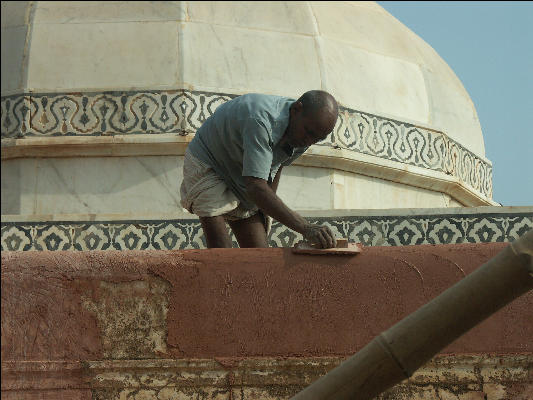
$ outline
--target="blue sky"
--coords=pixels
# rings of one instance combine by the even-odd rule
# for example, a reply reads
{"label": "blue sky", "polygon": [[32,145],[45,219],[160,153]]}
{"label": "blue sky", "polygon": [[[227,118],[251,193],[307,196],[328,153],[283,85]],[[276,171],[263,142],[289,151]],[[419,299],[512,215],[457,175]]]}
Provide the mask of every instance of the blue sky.
{"label": "blue sky", "polygon": [[517,2],[397,1],[379,1],[380,5],[434,48],[460,79],[475,105],[484,137],[486,156],[493,164],[493,199],[505,206],[533,206],[533,1]]}

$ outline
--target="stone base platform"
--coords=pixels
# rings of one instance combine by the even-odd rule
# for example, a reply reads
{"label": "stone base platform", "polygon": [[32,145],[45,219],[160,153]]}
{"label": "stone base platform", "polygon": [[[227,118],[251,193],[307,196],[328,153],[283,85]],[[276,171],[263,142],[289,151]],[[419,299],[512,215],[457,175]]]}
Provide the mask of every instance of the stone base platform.
{"label": "stone base platform", "polygon": [[[203,359],[185,359],[113,360],[74,362],[41,361],[29,362],[3,362],[2,367],[2,398],[6,400],[49,399],[84,400],[125,399],[129,400],[212,399],[222,400],[263,399],[287,399],[344,361],[342,357],[289,358]],[[434,358],[411,377],[380,395],[377,400],[427,400],[431,399],[454,400],[468,400],[501,399],[528,400],[532,398],[531,367],[533,363],[533,354],[516,355],[441,355]]]}

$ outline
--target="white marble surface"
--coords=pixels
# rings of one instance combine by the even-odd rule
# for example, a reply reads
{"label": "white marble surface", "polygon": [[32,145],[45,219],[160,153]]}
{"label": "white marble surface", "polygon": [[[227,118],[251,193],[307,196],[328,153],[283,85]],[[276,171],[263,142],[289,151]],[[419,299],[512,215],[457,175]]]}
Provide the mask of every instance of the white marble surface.
{"label": "white marble surface", "polygon": [[[2,214],[11,214],[17,211],[17,198],[20,205],[18,214],[138,213],[152,213],[167,214],[182,210],[179,204],[179,187],[181,183],[182,157],[165,156],[161,157],[106,157],[71,159],[16,159],[2,165],[2,181],[3,189],[7,189],[9,195],[2,194]],[[15,194],[18,188],[19,195]]]}
{"label": "white marble surface", "polygon": [[355,208],[376,209],[387,209],[397,207],[402,208],[406,207],[421,208],[433,208],[448,207],[450,204],[450,197],[445,194],[376,178],[365,176],[343,171],[335,171],[333,174],[334,190],[333,199],[334,209],[351,209]]}
{"label": "white marble surface", "polygon": [[462,205],[456,201],[450,202],[450,196],[442,193],[376,178],[361,175],[354,173],[324,168],[290,166],[284,168],[279,187],[278,194],[288,206],[296,210],[376,209],[404,208],[408,207],[419,208],[438,208],[454,206],[458,207]]}
{"label": "white marble surface", "polygon": [[204,22],[213,24],[271,31],[287,32],[310,35],[314,34],[313,16],[307,2],[278,2],[264,1],[260,2],[252,1],[219,1],[215,2],[201,1],[189,1],[186,5],[188,20],[194,22]]}
{"label": "white marble surface", "polygon": [[[446,174],[440,171],[420,167],[341,148],[333,148],[325,146],[312,146],[303,156],[295,160],[292,167],[298,167],[296,176],[300,176],[313,186],[313,178],[322,177],[328,174],[305,173],[305,169],[327,171],[346,171],[370,177],[378,178],[380,182],[399,183],[408,187],[424,188],[430,192],[439,192],[447,194],[450,198],[450,205],[463,205],[468,207],[498,204],[472,188],[458,177]],[[22,159],[63,158],[86,160],[88,156],[100,159],[116,158],[118,167],[123,159],[145,156],[164,157],[169,156],[182,157],[191,137],[167,134],[153,135],[140,135],[120,135],[108,137],[57,137],[14,139],[2,139],[2,170],[7,171],[15,168],[13,162]],[[4,185],[11,176],[20,176],[20,172],[5,172]],[[34,174],[30,169],[23,173]],[[30,179],[24,176],[24,181]],[[456,203],[451,199],[456,199]]]}
{"label": "white marble surface", "polygon": [[415,121],[428,122],[429,108],[423,74],[416,64],[396,58],[382,55],[335,41],[324,39],[322,47],[327,78],[327,89],[336,96],[337,100],[343,105],[360,110],[368,110],[377,114],[386,113],[400,118],[404,117]]}
{"label": "white marble surface", "polygon": [[185,1],[136,1],[128,2],[127,6],[121,1],[38,1],[36,5],[35,18],[37,23],[51,24],[101,22],[152,21],[167,21],[186,20]]}
{"label": "white marble surface", "polygon": [[178,85],[178,68],[180,64],[178,57],[178,27],[176,22],[121,22],[115,23],[35,24],[30,54],[28,86],[37,91],[50,91],[54,92],[78,88],[116,88],[145,87],[156,90],[159,86]]}
{"label": "white marble surface", "polygon": [[439,171],[377,157],[340,148],[334,148],[323,146],[311,146],[304,155],[296,160],[292,165],[311,167],[332,168],[338,170],[352,172],[413,187],[419,187],[448,194],[466,206],[498,205],[493,200],[480,192],[473,190],[458,177]]}
{"label": "white marble surface", "polygon": [[27,1],[1,1],[1,8],[0,19],[2,28],[22,26],[27,23],[27,18],[30,5],[31,2]]}
{"label": "white marble surface", "polygon": [[187,89],[234,93],[259,92],[297,97],[308,89],[323,88],[335,94],[344,106],[367,112],[408,119],[441,130],[480,156],[484,156],[484,144],[478,118],[470,98],[458,78],[440,56],[425,42],[374,2],[131,2],[117,1],[63,2],[42,1],[33,3],[32,38],[28,51],[27,83],[21,76],[25,39],[24,24],[30,3],[2,2],[2,94],[11,93],[16,89],[40,92],[64,92],[97,90],[168,89]]}
{"label": "white marble surface", "polygon": [[[273,94],[281,94],[297,98],[306,91],[312,88],[321,88],[320,74],[313,37],[299,35],[297,36],[279,32],[236,28],[204,23],[188,23],[183,26],[183,58],[188,61],[183,64],[183,80],[185,85],[198,89],[215,91],[219,88],[239,90],[243,93],[254,92]],[[280,45],[282,43],[291,43],[291,47]]]}
{"label": "white marble surface", "polygon": [[284,202],[291,208],[298,210],[325,210],[333,208],[333,204],[331,196],[331,170],[324,168],[318,168],[295,166],[283,167],[282,175],[277,193]]}
{"label": "white marble surface", "polygon": [[[182,156],[145,156],[141,157],[97,157],[76,159],[71,158],[19,159],[4,161],[2,167],[2,215],[115,214],[185,215],[180,205],[179,187],[182,179]],[[287,205],[296,210],[373,209],[446,207],[460,205],[450,201],[450,197],[442,193],[328,168],[305,167],[296,165],[285,168],[277,193]]]}
{"label": "white marble surface", "polygon": [[[508,207],[502,206],[462,207],[453,206],[455,207],[433,208],[403,208],[381,209],[352,209],[330,210],[300,210],[300,214],[306,217],[371,216],[406,216],[406,217],[418,215],[450,215],[461,216],[470,215],[474,217],[479,214],[494,214],[533,213],[533,206],[512,206]],[[178,212],[168,214],[128,214],[124,213],[116,214],[32,214],[2,215],[2,222],[46,222],[71,221],[118,221],[125,220],[129,221],[133,219],[141,221],[165,220],[178,219],[188,219],[197,220],[198,218],[193,214]]]}
{"label": "white marble surface", "polygon": [[[412,33],[402,24],[392,19],[386,11],[372,2],[338,2],[333,7],[331,2],[309,2],[316,17],[319,33],[324,38],[337,40],[358,48],[369,50],[376,53],[416,63],[421,62],[422,58],[416,47],[411,46]],[[370,8],[371,4],[376,6]]]}
{"label": "white marble surface", "polygon": [[461,203],[452,198],[448,196],[449,201],[446,207],[464,207]]}
{"label": "white marble surface", "polygon": [[26,40],[26,36],[28,27],[27,25],[20,26],[1,28],[1,89],[2,95],[9,94],[15,91],[22,91],[24,87],[23,77],[25,73],[23,64],[24,60],[24,48]]}
{"label": "white marble surface", "polygon": [[[2,2],[2,94],[31,89],[38,93],[111,90],[156,90],[162,88],[201,90],[223,93],[259,92],[297,97],[308,89],[323,88],[332,92],[345,107],[423,124],[440,130],[478,155],[484,157],[483,138],[474,105],[457,76],[431,47],[374,2],[152,2],[88,2],[35,2],[31,44],[27,51],[27,68],[23,63],[29,2]],[[110,159],[97,152],[84,154],[94,158],[12,159],[2,163],[2,213],[32,214],[123,213],[173,213],[179,204],[178,183],[181,172],[176,166],[179,156],[137,157],[115,146],[108,155],[129,155]],[[363,155],[349,156],[337,151],[334,157],[323,157],[318,165],[297,165],[288,170],[280,189],[294,207],[300,209],[421,207],[444,207],[461,205],[449,196],[461,199],[462,183],[435,171],[422,171],[409,165],[398,165]],[[353,172],[344,174],[342,168]]]}
{"label": "white marble surface", "polygon": [[20,160],[11,160],[9,161],[3,161],[0,170],[1,173],[0,192],[1,215],[17,215],[26,213],[27,211],[21,210],[21,189]]}

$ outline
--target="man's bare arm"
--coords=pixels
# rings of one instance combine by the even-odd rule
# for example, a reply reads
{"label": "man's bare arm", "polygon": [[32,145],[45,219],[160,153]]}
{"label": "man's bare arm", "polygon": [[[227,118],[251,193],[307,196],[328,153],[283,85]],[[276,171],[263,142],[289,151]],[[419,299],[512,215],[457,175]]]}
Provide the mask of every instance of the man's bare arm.
{"label": "man's bare arm", "polygon": [[245,181],[247,193],[259,208],[268,215],[297,232],[301,233],[305,239],[313,243],[319,244],[324,248],[330,248],[336,246],[336,240],[329,227],[311,224],[307,222],[304,218],[285,205],[265,180],[253,177],[245,177]]}
{"label": "man's bare arm", "polygon": [[277,193],[277,190],[279,183],[283,166],[280,166],[273,181],[270,185],[270,186],[274,193]]}

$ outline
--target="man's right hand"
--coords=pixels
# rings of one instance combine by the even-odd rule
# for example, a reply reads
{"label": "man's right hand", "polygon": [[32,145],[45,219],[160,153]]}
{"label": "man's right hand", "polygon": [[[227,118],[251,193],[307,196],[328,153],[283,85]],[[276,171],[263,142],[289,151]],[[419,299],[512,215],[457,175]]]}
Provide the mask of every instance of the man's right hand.
{"label": "man's right hand", "polygon": [[316,244],[324,248],[334,248],[336,245],[336,240],[330,228],[324,225],[307,224],[302,233],[303,236],[306,241],[312,244]]}
{"label": "man's right hand", "polygon": [[270,216],[291,229],[302,234],[305,240],[311,244],[315,244],[321,248],[332,248],[336,246],[336,240],[329,227],[307,223],[307,220],[286,206],[282,201],[270,187],[265,180],[258,178],[246,176],[245,181],[247,193],[257,206],[265,214]]}

